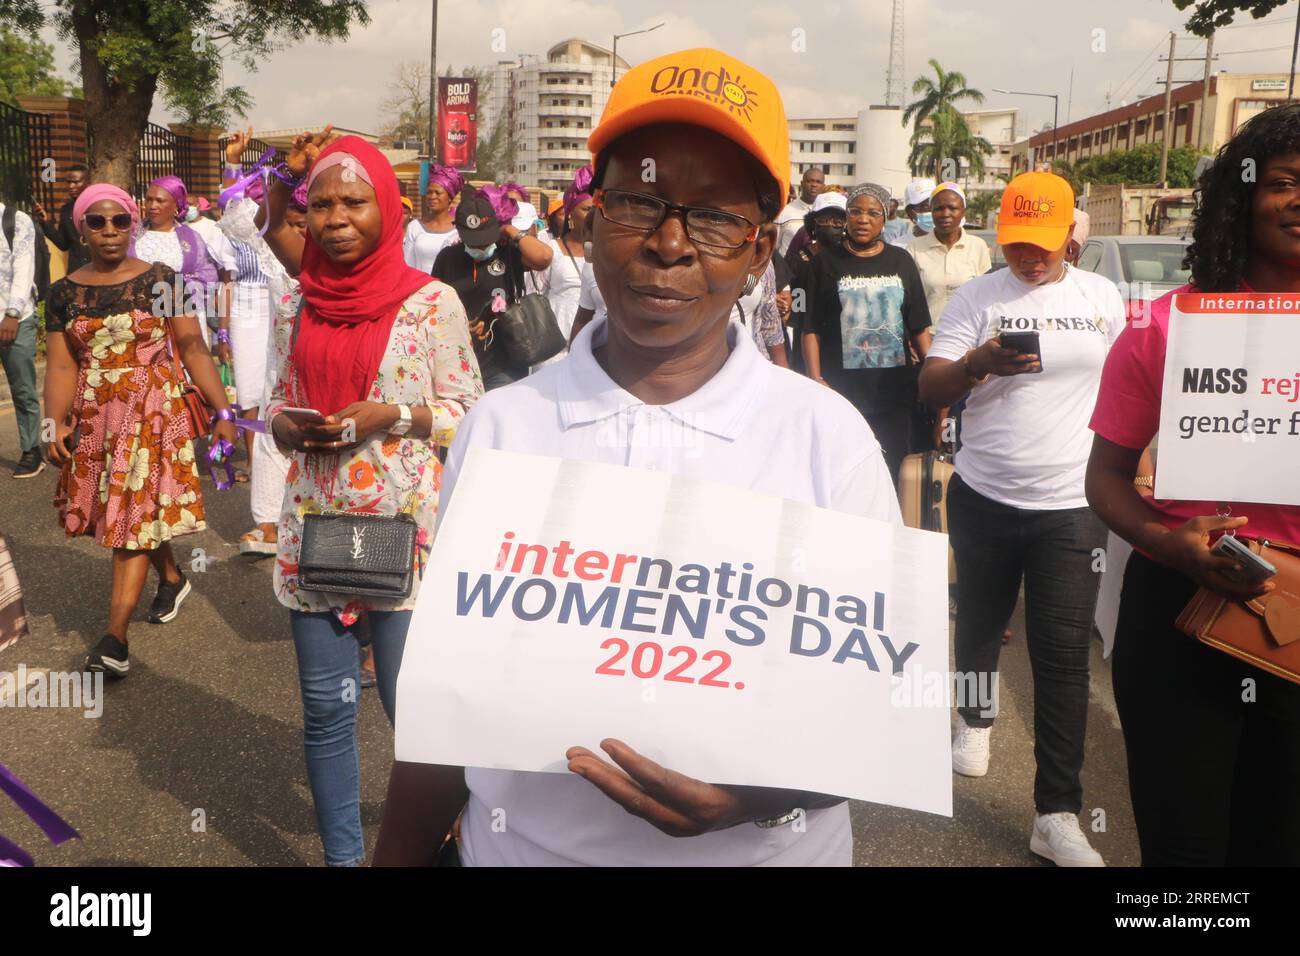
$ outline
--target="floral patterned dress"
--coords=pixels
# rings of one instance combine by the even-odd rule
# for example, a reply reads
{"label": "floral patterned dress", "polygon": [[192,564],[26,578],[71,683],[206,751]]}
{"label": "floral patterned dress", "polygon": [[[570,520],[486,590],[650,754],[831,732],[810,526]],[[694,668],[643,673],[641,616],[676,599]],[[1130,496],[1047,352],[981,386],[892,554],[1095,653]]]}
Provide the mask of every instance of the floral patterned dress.
{"label": "floral patterned dress", "polygon": [[150,551],[173,538],[206,528],[199,476],[181,387],[170,360],[165,323],[169,308],[156,308],[160,296],[173,295],[175,273],[168,267],[156,263],[141,275],[114,286],[83,285],[66,278],[52,285],[46,309],[47,332],[63,331],[79,367],[72,413],[82,432],[72,459],[61,471],[54,502],[68,536],[89,535],[104,547]]}
{"label": "floral patterned dress", "polygon": [[[334,613],[344,625],[352,625],[363,610],[409,610],[414,607],[420,582],[416,575],[410,597],[399,602],[297,589],[297,576],[304,514],[335,510],[385,515],[409,512],[418,522],[416,569],[424,567],[431,549],[442,471],[436,448],[449,446],[466,411],[484,393],[480,372],[474,355],[464,309],[453,289],[434,279],[402,302],[375,380],[366,401],[431,407],[434,426],[430,438],[380,433],[352,449],[336,455],[307,454],[284,449],[291,458],[280,521],[274,585],[279,602],[296,611]],[[267,413],[268,421],[283,407],[307,403],[288,393],[291,330],[301,305],[301,294],[294,292],[277,301],[275,343],[278,365],[277,381]]]}

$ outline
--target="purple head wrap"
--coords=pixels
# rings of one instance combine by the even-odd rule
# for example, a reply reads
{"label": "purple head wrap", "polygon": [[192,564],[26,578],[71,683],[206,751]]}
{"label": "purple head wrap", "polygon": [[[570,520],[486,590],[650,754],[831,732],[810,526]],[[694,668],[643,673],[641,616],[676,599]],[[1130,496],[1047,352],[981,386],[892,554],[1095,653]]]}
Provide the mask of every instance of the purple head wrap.
{"label": "purple head wrap", "polygon": [[590,189],[593,178],[593,170],[590,164],[582,167],[576,172],[572,183],[566,188],[563,198],[563,205],[566,215],[576,206],[593,198]]}
{"label": "purple head wrap", "polygon": [[511,193],[526,198],[528,194],[524,188],[511,181],[500,184],[490,184],[482,187],[480,191],[489,201],[499,222],[503,224],[511,221],[518,213],[518,201]]}
{"label": "purple head wrap", "polygon": [[432,165],[429,171],[428,180],[429,185],[438,185],[445,190],[450,198],[455,201],[464,187],[465,183],[463,177],[454,167],[441,165]]}
{"label": "purple head wrap", "polygon": [[301,212],[306,212],[308,206],[307,185],[304,179],[295,189],[291,198],[291,204]]}
{"label": "purple head wrap", "polygon": [[187,190],[183,181],[178,176],[170,175],[157,178],[150,183],[150,187],[156,186],[161,188],[171,195],[175,201],[176,207],[175,219],[179,222],[183,222],[188,209]]}

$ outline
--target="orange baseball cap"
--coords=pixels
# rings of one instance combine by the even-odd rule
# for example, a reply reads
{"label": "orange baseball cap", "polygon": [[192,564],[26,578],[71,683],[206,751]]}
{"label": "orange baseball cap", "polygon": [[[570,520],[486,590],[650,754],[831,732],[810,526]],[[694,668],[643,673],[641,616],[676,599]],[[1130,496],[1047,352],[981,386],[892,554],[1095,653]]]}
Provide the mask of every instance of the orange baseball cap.
{"label": "orange baseball cap", "polygon": [[754,157],[770,172],[784,195],[790,176],[789,131],[781,97],[774,83],[755,68],[714,48],[698,48],[672,53],[638,65],[622,76],[612,91],[600,121],[587,140],[595,164],[601,151],[617,138],[634,129],[660,123],[685,123],[705,127],[735,142]]}
{"label": "orange baseball cap", "polygon": [[1028,243],[1053,252],[1065,245],[1073,220],[1074,194],[1070,185],[1064,178],[1049,172],[1028,172],[1016,176],[1006,187],[1002,195],[997,232],[997,243],[1003,246],[1014,243]]}

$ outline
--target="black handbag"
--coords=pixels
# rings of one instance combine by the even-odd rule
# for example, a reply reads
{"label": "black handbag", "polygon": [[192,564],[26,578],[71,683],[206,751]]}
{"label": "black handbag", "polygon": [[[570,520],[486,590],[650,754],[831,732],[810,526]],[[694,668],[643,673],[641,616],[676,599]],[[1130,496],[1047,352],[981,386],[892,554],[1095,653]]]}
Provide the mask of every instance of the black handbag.
{"label": "black handbag", "polygon": [[[567,342],[559,327],[548,298],[542,293],[521,294],[512,261],[507,266],[514,294],[512,303],[490,324],[488,344],[498,339],[509,363],[514,366],[530,367],[540,364],[558,354],[566,347]],[[512,251],[518,251],[512,242]]]}
{"label": "black handbag", "polygon": [[361,595],[400,600],[409,597],[412,589],[419,526],[410,514],[382,515],[336,511],[304,515],[297,584],[301,590]]}

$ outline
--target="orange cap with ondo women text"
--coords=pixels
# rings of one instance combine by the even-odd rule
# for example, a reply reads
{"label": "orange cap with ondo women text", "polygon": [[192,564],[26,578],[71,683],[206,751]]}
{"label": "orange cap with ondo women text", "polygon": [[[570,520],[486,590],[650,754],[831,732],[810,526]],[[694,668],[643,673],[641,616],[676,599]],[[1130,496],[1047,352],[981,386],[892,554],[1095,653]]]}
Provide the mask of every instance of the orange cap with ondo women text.
{"label": "orange cap with ondo women text", "polygon": [[1071,186],[1064,178],[1048,172],[1028,172],[1016,176],[1006,187],[1002,196],[997,231],[997,243],[1003,246],[1014,243],[1029,243],[1050,251],[1058,250],[1065,245],[1073,221],[1074,196]]}
{"label": "orange cap with ondo women text", "polygon": [[588,144],[594,161],[610,142],[635,128],[661,123],[684,123],[706,127],[731,140],[753,155],[772,174],[783,196],[790,177],[789,140],[788,126],[780,94],[771,80],[744,62],[712,48],[698,48],[672,53],[638,65],[622,76],[614,87],[600,121],[589,137]]}

